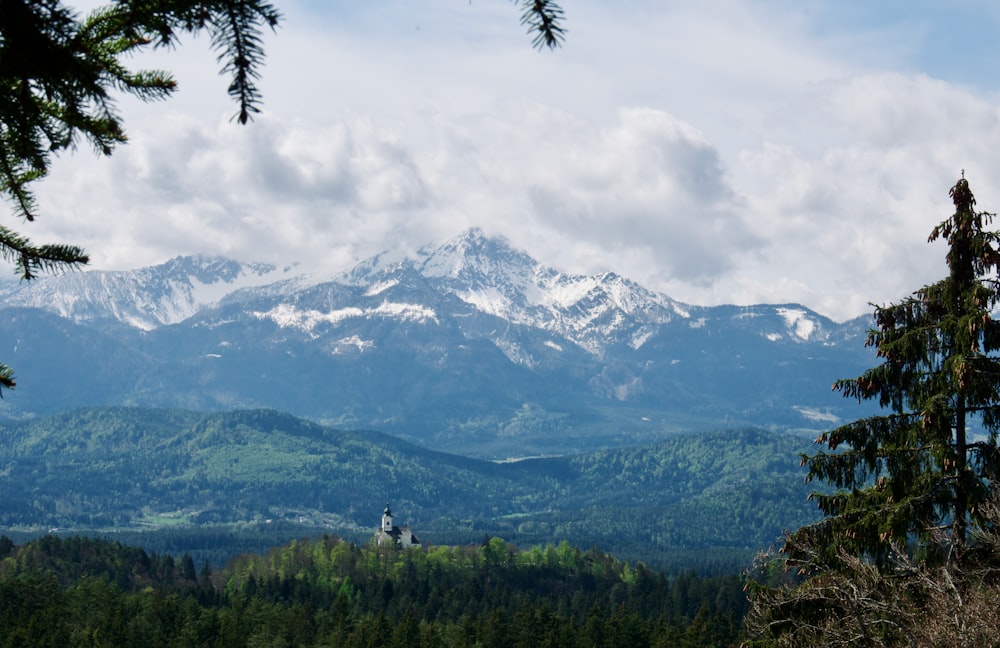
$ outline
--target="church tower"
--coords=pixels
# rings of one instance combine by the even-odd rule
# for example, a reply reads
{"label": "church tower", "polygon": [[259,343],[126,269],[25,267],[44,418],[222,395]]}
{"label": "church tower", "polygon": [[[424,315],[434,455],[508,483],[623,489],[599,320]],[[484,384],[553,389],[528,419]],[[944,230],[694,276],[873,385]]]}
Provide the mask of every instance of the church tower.
{"label": "church tower", "polygon": [[379,546],[386,544],[397,547],[406,548],[413,548],[421,546],[419,539],[415,536],[409,526],[395,526],[389,505],[387,504],[385,508],[381,519],[381,523],[375,534],[374,541]]}
{"label": "church tower", "polygon": [[382,516],[381,528],[383,532],[387,533],[391,533],[393,529],[393,524],[391,512],[388,504],[387,504]]}

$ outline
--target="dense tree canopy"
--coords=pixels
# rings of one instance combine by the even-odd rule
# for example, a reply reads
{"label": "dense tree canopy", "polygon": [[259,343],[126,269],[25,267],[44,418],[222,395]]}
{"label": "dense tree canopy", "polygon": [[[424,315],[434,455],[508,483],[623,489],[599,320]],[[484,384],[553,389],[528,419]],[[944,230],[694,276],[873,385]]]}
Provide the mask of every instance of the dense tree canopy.
{"label": "dense tree canopy", "polygon": [[206,646],[244,648],[248,646],[407,646],[423,648],[480,647],[736,646],[739,640],[738,620],[746,606],[737,575],[702,578],[684,572],[670,579],[641,565],[623,562],[595,549],[584,552],[565,543],[523,550],[493,537],[480,546],[436,547],[400,551],[344,542],[331,536],[293,542],[262,555],[241,555],[219,570],[205,563],[200,569],[189,556],[158,555],[116,543],[49,535],[20,546],[0,536],[0,646]]}

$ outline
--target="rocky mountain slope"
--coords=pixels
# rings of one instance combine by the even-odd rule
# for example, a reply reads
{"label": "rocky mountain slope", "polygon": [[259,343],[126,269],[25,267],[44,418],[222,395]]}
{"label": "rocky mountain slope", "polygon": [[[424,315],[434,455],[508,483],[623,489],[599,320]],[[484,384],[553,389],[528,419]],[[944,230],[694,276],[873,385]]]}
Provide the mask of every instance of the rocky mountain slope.
{"label": "rocky mountain slope", "polygon": [[274,408],[342,427],[375,428],[440,449],[486,457],[550,454],[652,441],[674,432],[748,425],[816,430],[865,413],[829,390],[834,379],[856,375],[874,362],[863,344],[868,318],[838,324],[799,305],[773,305],[702,307],[680,303],[613,273],[590,276],[564,274],[477,230],[471,230],[405,258],[384,253],[366,260],[339,277],[315,278],[284,269],[220,259],[178,258],[159,266],[124,272],[81,272],[0,287],[0,357],[16,369],[19,387],[0,402],[0,415],[18,419],[88,405],[131,405],[211,410],[251,407]]}

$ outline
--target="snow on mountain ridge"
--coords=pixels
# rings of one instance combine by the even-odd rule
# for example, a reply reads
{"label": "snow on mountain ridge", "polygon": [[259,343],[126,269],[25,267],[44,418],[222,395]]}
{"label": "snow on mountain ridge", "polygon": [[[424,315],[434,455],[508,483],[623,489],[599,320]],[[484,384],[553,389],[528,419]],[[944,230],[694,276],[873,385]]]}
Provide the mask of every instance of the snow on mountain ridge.
{"label": "snow on mountain ridge", "polygon": [[269,319],[282,328],[294,328],[312,334],[318,325],[325,323],[335,325],[347,319],[381,317],[420,322],[432,321],[438,323],[437,315],[433,310],[418,304],[414,304],[383,301],[379,306],[372,308],[351,307],[335,309],[325,312],[314,309],[300,309],[290,304],[282,303],[267,311],[251,311],[250,316],[260,319]]}
{"label": "snow on mountain ridge", "polygon": [[801,309],[793,309],[785,307],[776,308],[776,311],[785,321],[788,328],[797,337],[803,340],[808,340],[816,329],[816,323],[812,320],[808,318],[806,312]]}
{"label": "snow on mountain ridge", "polygon": [[505,238],[488,238],[480,228],[470,228],[458,236],[437,246],[426,246],[417,251],[416,266],[422,275],[428,278],[439,278],[460,279],[494,286],[507,285],[520,289],[530,282],[538,263],[525,253],[511,247]]}
{"label": "snow on mountain ridge", "polygon": [[368,287],[364,294],[367,296],[375,296],[399,284],[398,279],[394,279],[376,283]]}
{"label": "snow on mountain ridge", "polygon": [[461,300],[476,307],[479,311],[489,314],[504,317],[511,312],[511,300],[495,288],[486,288],[488,289],[460,291],[455,293]]}
{"label": "snow on mountain ridge", "polygon": [[43,308],[75,321],[116,320],[140,329],[147,330],[183,321],[203,308],[217,303],[226,296],[243,288],[273,283],[293,269],[287,268],[280,270],[267,264],[242,264],[228,259],[197,257],[176,257],[160,265],[127,271],[90,270],[43,277],[10,288],[4,298],[5,305]]}
{"label": "snow on mountain ridge", "polygon": [[513,249],[503,238],[488,238],[476,227],[439,246],[421,248],[416,266],[423,276],[442,280],[453,294],[483,311],[515,322],[551,328],[554,323],[575,321],[569,328],[580,329],[609,309],[617,309],[631,316],[640,313],[657,321],[667,321],[675,316],[685,317],[687,313],[667,297],[648,290],[612,272],[595,275],[572,275],[562,273],[539,263],[523,252]]}
{"label": "snow on mountain ridge", "polygon": [[[360,262],[339,279],[340,283],[362,288],[366,295],[378,294],[401,283],[410,272],[436,289],[452,295],[481,312],[520,325],[546,331],[570,341],[595,355],[601,355],[608,344],[618,342],[638,348],[652,336],[652,327],[680,318],[688,318],[691,308],[645,288],[613,272],[591,275],[566,274],[539,263],[525,252],[514,248],[503,237],[488,237],[480,228],[471,228],[442,243],[427,245],[408,255],[396,251],[385,252]],[[492,341],[510,357],[524,361],[524,351],[510,347],[498,333]]]}
{"label": "snow on mountain ridge", "polygon": [[[0,287],[6,305],[40,307],[78,321],[115,320],[145,330],[185,320],[206,307],[228,305],[249,314],[310,333],[323,322],[332,325],[350,318],[392,318],[419,323],[440,323],[441,294],[453,296],[479,312],[525,327],[548,333],[561,349],[566,341],[599,357],[614,345],[639,349],[655,336],[663,324],[686,319],[693,327],[705,325],[704,308],[679,303],[613,272],[590,275],[567,274],[541,264],[500,237],[489,237],[474,227],[439,245],[428,245],[409,255],[397,250],[374,255],[339,275],[320,277],[263,264],[244,264],[220,258],[178,257],[158,266],[129,271],[91,271],[46,278],[12,289]],[[731,316],[738,319],[761,318],[762,334],[772,340],[821,341],[828,335],[821,320],[798,305],[739,307]],[[529,350],[514,347],[500,327],[488,337],[512,359],[531,364]],[[349,301],[324,297],[309,289],[327,284]],[[382,305],[352,301],[352,292],[365,300],[382,299]]]}

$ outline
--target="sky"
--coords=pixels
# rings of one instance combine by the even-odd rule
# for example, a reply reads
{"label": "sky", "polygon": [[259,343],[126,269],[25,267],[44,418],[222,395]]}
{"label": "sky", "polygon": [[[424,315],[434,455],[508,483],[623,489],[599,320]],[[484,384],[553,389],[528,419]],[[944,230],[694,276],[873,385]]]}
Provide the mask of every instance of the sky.
{"label": "sky", "polygon": [[[239,126],[207,37],[187,38],[175,49],[137,58],[130,65],[168,69],[180,88],[167,102],[118,101],[131,140],[106,159],[83,147],[55,159],[50,176],[36,186],[41,215],[33,224],[10,223],[38,241],[84,245],[96,269],[125,269],[157,264],[179,255],[203,254],[334,273],[385,249],[408,251],[453,237],[472,226],[503,238],[545,264],[568,273],[616,272],[678,300],[694,305],[799,303],[839,322],[868,313],[946,275],[943,243],[928,244],[929,231],[953,212],[948,192],[964,171],[982,210],[1000,211],[1000,9],[995,0],[614,0],[564,0],[566,43],[556,51],[537,51],[519,21],[519,7],[508,0],[272,1],[285,14],[279,30],[264,36],[263,111],[250,126]],[[93,2],[67,3],[86,11]]]}

